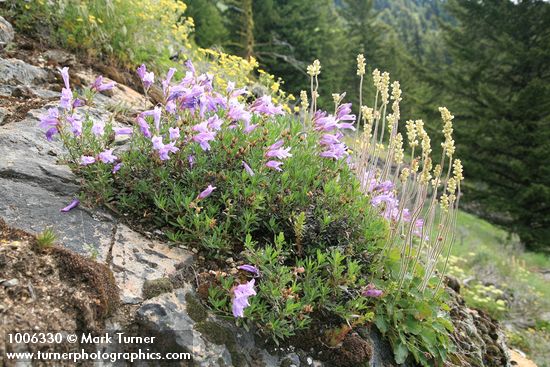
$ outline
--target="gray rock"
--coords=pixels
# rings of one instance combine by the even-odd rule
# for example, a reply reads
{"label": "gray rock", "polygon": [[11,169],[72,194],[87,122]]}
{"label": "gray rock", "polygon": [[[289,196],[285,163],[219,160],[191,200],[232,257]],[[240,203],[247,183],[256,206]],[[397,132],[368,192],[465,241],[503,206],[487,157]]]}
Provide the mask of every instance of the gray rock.
{"label": "gray rock", "polygon": [[111,265],[115,278],[121,289],[121,298],[124,303],[140,303],[143,299],[142,292],[144,283],[148,280],[152,280],[164,277],[169,275],[176,271],[175,266],[179,263],[192,262],[192,257],[190,253],[177,247],[171,247],[164,243],[157,241],[150,240],[146,238],[124,225],[118,225],[114,237],[111,254],[112,258]]}
{"label": "gray rock", "polygon": [[156,346],[172,352],[176,351],[192,353],[194,364],[203,367],[223,367],[233,365],[231,354],[227,346],[209,342],[195,328],[197,323],[190,317],[187,308],[186,294],[191,292],[190,287],[179,289],[172,293],[168,293],[144,302],[137,312],[138,321],[145,334],[156,335],[160,342]]}
{"label": "gray rock", "polygon": [[14,32],[12,25],[2,17],[0,15],[0,48],[2,48],[6,45],[13,41],[15,33]]}
{"label": "gray rock", "polygon": [[[90,248],[94,248],[97,253],[97,260],[106,263],[111,267],[118,285],[121,289],[121,299],[126,303],[139,303],[142,299],[141,293],[144,281],[166,276],[173,272],[177,263],[191,261],[191,254],[178,248],[171,247],[166,244],[148,239],[124,225],[118,224],[116,219],[101,210],[90,210],[82,206],[65,213],[59,211],[75,197],[79,189],[75,176],[67,166],[58,164],[58,159],[65,153],[59,140],[48,142],[38,124],[38,117],[47,111],[44,109],[30,111],[26,119],[0,127],[0,192],[0,217],[9,225],[33,233],[38,233],[49,227],[53,228],[60,243],[78,253],[88,256]],[[109,115],[106,111],[91,108],[81,109],[94,119],[108,119]]]}
{"label": "gray rock", "polygon": [[185,287],[178,289],[171,293],[166,293],[146,301],[141,305],[136,314],[136,318],[144,335],[155,335],[163,342],[165,350],[188,352],[192,354],[195,365],[202,367],[227,367],[231,366],[240,367],[254,366],[275,367],[281,366],[282,360],[286,359],[300,367],[300,362],[296,354],[282,358],[271,355],[265,350],[259,349],[255,344],[252,334],[236,327],[233,323],[221,321],[196,310],[197,307],[201,307],[194,295],[191,286],[187,285]]}
{"label": "gray rock", "polygon": [[1,285],[7,288],[8,288],[20,285],[19,284],[19,280],[15,278],[8,280],[1,283]]}
{"label": "gray rock", "polygon": [[0,107],[0,125],[1,127],[4,123],[4,121],[7,116],[9,112],[6,108]]}
{"label": "gray rock", "polygon": [[43,84],[47,80],[48,74],[46,71],[40,68],[29,64],[17,59],[6,59],[0,58],[0,95],[11,95],[13,90],[18,87],[25,86],[34,86]]}
{"label": "gray rock", "polygon": [[43,53],[42,55],[45,59],[61,66],[72,66],[76,64],[76,57],[72,54],[68,52],[62,50],[56,49],[50,49]]}

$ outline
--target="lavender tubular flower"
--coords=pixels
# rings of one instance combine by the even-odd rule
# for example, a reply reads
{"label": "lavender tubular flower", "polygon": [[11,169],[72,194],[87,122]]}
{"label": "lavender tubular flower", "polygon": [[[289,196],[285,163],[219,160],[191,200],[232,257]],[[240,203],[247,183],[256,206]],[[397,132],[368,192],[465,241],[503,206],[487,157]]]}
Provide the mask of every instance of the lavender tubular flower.
{"label": "lavender tubular flower", "polygon": [[82,122],[78,117],[73,115],[74,116],[69,116],[65,119],[70,123],[71,127],[71,131],[75,137],[81,136],[82,132]]}
{"label": "lavender tubular flower", "polygon": [[48,141],[51,141],[56,133],[58,133],[58,129],[57,127],[60,122],[59,117],[59,112],[57,108],[51,108],[47,110],[47,114],[40,117],[40,122],[39,127],[47,130],[45,134]]}
{"label": "lavender tubular flower", "polygon": [[112,173],[114,174],[118,172],[121,168],[123,165],[123,163],[121,162],[119,163],[117,163],[113,168]]}
{"label": "lavender tubular flower", "polygon": [[260,113],[266,115],[280,115],[284,114],[282,107],[275,107],[271,100],[271,96],[266,95],[262,97],[257,99],[251,106],[250,111],[254,113]]}
{"label": "lavender tubular flower", "polygon": [[104,132],[105,124],[103,121],[98,121],[94,123],[92,127],[92,133],[97,136],[103,136]]}
{"label": "lavender tubular flower", "polygon": [[240,270],[246,271],[253,274],[254,274],[255,277],[259,277],[260,276],[260,272],[259,269],[252,265],[247,264],[236,267]]}
{"label": "lavender tubular flower", "polygon": [[73,199],[71,203],[67,206],[59,210],[62,212],[68,212],[73,209],[77,207],[80,203],[80,201],[76,198],[74,199]]}
{"label": "lavender tubular flower", "polygon": [[244,309],[249,306],[249,297],[253,296],[257,294],[254,288],[255,283],[255,279],[252,280],[244,284],[240,284],[233,289],[233,293],[234,297],[233,299],[232,310],[234,317],[244,317]]}
{"label": "lavender tubular flower", "polygon": [[131,128],[116,128],[118,129],[114,129],[115,135],[132,135],[133,131],[133,129]]}
{"label": "lavender tubular flower", "polygon": [[154,73],[152,72],[147,72],[146,66],[143,63],[137,70],[138,75],[142,81],[145,90],[148,90],[150,87],[154,82]]}
{"label": "lavender tubular flower", "polygon": [[174,128],[169,128],[169,139],[172,141],[174,141],[180,138],[180,131],[178,127]]}
{"label": "lavender tubular flower", "polygon": [[378,298],[382,296],[383,295],[383,291],[376,288],[374,284],[371,283],[367,285],[365,290],[362,293],[363,296],[367,297]]}
{"label": "lavender tubular flower", "polygon": [[162,81],[163,93],[166,96],[169,86],[170,88],[170,83],[173,76],[176,71],[176,69],[171,67],[167,73],[166,78]]}
{"label": "lavender tubular flower", "polygon": [[207,185],[209,186],[204,190],[197,196],[197,200],[201,200],[206,198],[211,195],[211,194],[216,188],[211,185]]}
{"label": "lavender tubular flower", "polygon": [[283,170],[279,167],[284,163],[282,162],[273,160],[269,160],[265,165],[266,166],[269,168],[270,168],[274,169],[278,171],[282,171]]}
{"label": "lavender tubular flower", "polygon": [[148,123],[140,116],[138,116],[137,119],[138,124],[141,132],[145,137],[150,138],[152,137],[152,135],[150,131]]}
{"label": "lavender tubular flower", "polygon": [[254,176],[255,174],[251,167],[244,161],[242,161],[243,166],[245,170],[250,176]]}
{"label": "lavender tubular flower", "polygon": [[96,161],[95,157],[90,156],[86,156],[82,155],[80,161],[80,165],[84,166],[92,164],[96,162]]}
{"label": "lavender tubular flower", "polygon": [[106,163],[113,163],[119,158],[112,154],[113,150],[114,149],[109,149],[99,153],[98,158],[101,162]]}
{"label": "lavender tubular flower", "polygon": [[60,69],[59,70],[62,76],[63,82],[64,80],[64,85],[66,89],[70,90],[69,78],[69,74],[68,72],[69,68],[67,67],[62,67],[64,68]]}
{"label": "lavender tubular flower", "polygon": [[91,87],[91,90],[98,92],[100,92],[112,89],[116,84],[115,82],[103,83],[103,75],[102,77],[101,75],[96,78]]}
{"label": "lavender tubular flower", "polygon": [[160,149],[158,150],[159,156],[162,161],[168,160],[169,158],[168,152],[169,153],[175,153],[180,150],[178,149],[180,148],[175,147],[174,142],[172,142],[170,143],[165,145]]}
{"label": "lavender tubular flower", "polygon": [[67,88],[63,88],[61,94],[61,96],[59,104],[61,108],[68,110],[72,109],[73,103],[73,95],[71,90]]}

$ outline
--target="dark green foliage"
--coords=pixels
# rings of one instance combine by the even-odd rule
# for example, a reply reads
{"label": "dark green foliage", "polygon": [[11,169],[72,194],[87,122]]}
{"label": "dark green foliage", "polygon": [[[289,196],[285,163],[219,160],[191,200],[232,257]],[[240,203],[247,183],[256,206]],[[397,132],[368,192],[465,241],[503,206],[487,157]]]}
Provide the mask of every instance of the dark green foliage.
{"label": "dark green foliage", "polygon": [[198,46],[205,48],[216,46],[220,46],[226,43],[228,39],[228,33],[221,11],[217,5],[217,1],[211,0],[186,0],[185,2],[187,6],[186,15],[194,19],[195,31],[193,37]]}
{"label": "dark green foliage", "polygon": [[465,198],[482,205],[481,214],[492,221],[518,234],[527,247],[531,249],[550,248],[550,171],[546,162],[550,156],[550,39],[550,4],[540,1],[522,1],[518,4],[505,0],[485,1],[481,3],[463,0],[458,0],[450,2],[450,10],[459,23],[457,27],[446,27],[446,37],[453,60],[453,65],[447,72],[445,88],[454,96],[448,107],[456,114],[459,154],[464,160],[468,180]]}
{"label": "dark green foliage", "polygon": [[[346,61],[342,46],[346,43],[346,36],[343,29],[343,24],[331,0],[320,0],[304,1],[298,0],[274,1],[255,1],[254,10],[259,19],[255,25],[256,48],[255,53],[261,63],[270,73],[282,77],[285,82],[285,87],[290,93],[298,94],[301,89],[308,89],[307,80],[305,69],[315,59],[320,59],[323,68],[320,77],[321,95],[326,97],[333,93],[341,93],[347,88],[342,79],[343,72],[342,67]],[[326,105],[333,102],[329,98]]]}

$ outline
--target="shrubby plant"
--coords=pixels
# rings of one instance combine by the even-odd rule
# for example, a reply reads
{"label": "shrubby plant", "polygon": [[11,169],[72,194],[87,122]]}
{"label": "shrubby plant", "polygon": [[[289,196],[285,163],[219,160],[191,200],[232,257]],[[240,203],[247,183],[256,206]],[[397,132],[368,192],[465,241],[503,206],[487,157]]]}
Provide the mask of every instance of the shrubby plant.
{"label": "shrubby plant", "polygon": [[8,4],[10,12],[16,17],[16,26],[20,29],[27,31],[43,30],[49,32],[54,41],[66,47],[87,52],[92,56],[100,55],[115,60],[125,66],[130,66],[144,62],[153,63],[158,67],[166,66],[157,63],[168,64],[170,56],[183,46],[190,48],[189,35],[193,28],[194,24],[192,19],[183,15],[187,7],[184,2],[177,0],[118,0],[114,1],[96,0],[81,1],[77,0],[62,0],[52,1],[39,0],[35,1],[14,1]]}
{"label": "shrubby plant", "polygon": [[[350,103],[343,103],[344,95],[334,94],[334,113],[317,110],[319,62],[315,61],[308,69],[311,78],[309,99],[301,93],[300,118],[288,114],[267,95],[253,99],[247,90],[227,81],[221,88],[211,74],[199,74],[191,61],[183,78],[174,84],[174,68],[159,82],[163,92],[163,102],[137,115],[133,127],[120,127],[86,117],[85,106],[93,103],[93,94],[114,87],[100,78],[79,96],[70,88],[67,68],[61,71],[65,83],[59,108],[51,108],[41,121],[49,140],[59,135],[68,149],[68,161],[82,178],[86,201],[103,204],[130,217],[138,225],[161,228],[172,242],[196,248],[219,265],[207,275],[209,305],[221,314],[235,317],[245,327],[254,327],[278,343],[314,326],[322,335],[322,344],[337,348],[351,330],[373,321],[392,343],[399,363],[411,355],[425,366],[444,360],[452,347],[448,334],[453,329],[442,297],[441,280],[434,274],[435,264],[452,242],[452,231],[462,176],[460,161],[453,161],[452,116],[442,108],[446,140],[440,165],[432,168],[429,141],[420,121],[407,123],[411,160],[405,163],[402,138],[398,131],[400,91],[398,82],[393,82],[390,100],[389,75],[374,72],[377,95],[373,108],[361,106],[363,129],[360,143],[350,150],[345,142],[357,127]],[[146,93],[155,81],[155,74],[142,65],[137,71]],[[114,144],[123,134],[131,137],[123,148]],[[443,210],[436,218],[434,207],[438,202]],[[358,73],[362,76],[364,59],[359,59]],[[236,262],[234,266],[226,266],[230,255]],[[422,154],[415,156],[415,148],[420,145]],[[386,112],[391,99],[392,114]]]}

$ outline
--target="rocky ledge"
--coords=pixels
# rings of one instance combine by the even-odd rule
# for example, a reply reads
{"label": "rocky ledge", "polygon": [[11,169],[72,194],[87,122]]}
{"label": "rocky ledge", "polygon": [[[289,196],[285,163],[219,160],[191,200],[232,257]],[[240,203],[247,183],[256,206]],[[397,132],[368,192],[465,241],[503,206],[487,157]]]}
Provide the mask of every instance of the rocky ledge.
{"label": "rocky ledge", "polygon": [[[33,234],[52,228],[58,236],[59,243],[76,253],[106,265],[112,272],[120,293],[121,306],[103,323],[106,329],[138,329],[141,333],[155,335],[168,341],[165,345],[172,351],[187,351],[193,354],[193,366],[323,366],[311,352],[292,348],[268,351],[253,334],[235,326],[233,322],[219,320],[202,307],[191,284],[172,281],[178,272],[193,265],[195,255],[189,250],[171,246],[149,234],[136,232],[109,212],[81,206],[65,214],[59,211],[72,200],[79,190],[77,179],[68,167],[61,163],[63,152],[59,141],[47,142],[38,124],[38,117],[58,99],[61,84],[55,68],[69,64],[79,84],[88,83],[95,73],[89,67],[79,64],[74,56],[60,50],[35,50],[26,57],[21,57],[22,52],[9,52],[4,50],[0,57],[0,217],[8,226]],[[485,316],[466,308],[457,296],[453,311],[459,320],[456,335],[457,340],[472,340],[471,345],[464,346],[472,357],[468,360],[454,361],[457,366],[509,366],[508,351],[498,327]],[[144,96],[129,87],[119,84],[110,95],[100,95],[95,106],[86,109],[90,116],[99,119],[111,119],[120,125],[129,119],[118,111],[125,110],[127,116],[144,104]],[[395,366],[391,348],[375,329],[357,330],[365,346],[360,353],[367,353],[370,366]],[[15,39],[10,24],[0,17],[0,48]],[[346,351],[351,355],[355,353],[352,341]]]}

